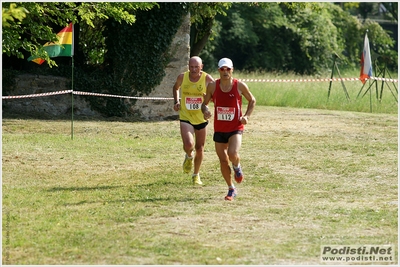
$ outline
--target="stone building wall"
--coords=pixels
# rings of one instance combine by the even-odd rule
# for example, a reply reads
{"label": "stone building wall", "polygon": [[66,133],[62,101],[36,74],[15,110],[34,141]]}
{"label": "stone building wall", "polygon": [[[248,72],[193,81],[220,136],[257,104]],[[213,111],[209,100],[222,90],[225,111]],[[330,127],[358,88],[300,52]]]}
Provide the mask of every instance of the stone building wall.
{"label": "stone building wall", "polygon": [[[3,114],[27,114],[31,116],[46,117],[51,117],[53,118],[66,116],[71,114],[72,102],[72,96],[70,92],[66,94],[53,95],[45,96],[24,98],[8,99],[3,100],[2,103]],[[9,94],[15,96],[23,95],[40,94],[68,90],[72,89],[68,86],[70,80],[62,77],[25,74],[23,75],[19,75],[16,79],[15,89]],[[85,101],[83,97],[74,95],[73,101],[74,105],[74,115],[95,116],[100,115],[95,111],[91,110],[89,103]]]}
{"label": "stone building wall", "polygon": [[[187,15],[177,32],[172,42],[170,50],[173,56],[170,62],[165,70],[166,74],[162,81],[147,97],[172,98],[172,88],[178,75],[182,72],[188,70],[188,64],[190,53],[190,16]],[[71,114],[72,100],[71,93],[58,95],[44,96],[31,98],[11,99],[2,100],[3,115],[15,113],[22,114],[41,114],[54,118],[69,115]],[[17,77],[15,89],[9,95],[22,95],[43,93],[67,90],[72,89],[67,87],[69,83],[69,79],[61,77],[34,75],[21,75]],[[145,100],[139,99],[130,108],[131,113],[138,115],[143,119],[148,120],[160,120],[177,118],[177,113],[173,109],[173,100]],[[91,110],[90,105],[82,96],[74,95],[73,99],[74,107],[74,115],[80,115],[89,117],[94,116],[100,116],[98,112]]]}
{"label": "stone building wall", "polygon": [[[172,89],[178,75],[183,72],[188,70],[188,63],[190,55],[190,16],[187,15],[173,40],[171,46],[171,51],[173,56],[165,71],[166,74],[162,81],[148,96],[151,97],[158,97],[173,98]],[[131,108],[136,110],[146,119],[164,119],[177,117],[177,113],[173,109],[173,100],[137,100],[136,105]]]}

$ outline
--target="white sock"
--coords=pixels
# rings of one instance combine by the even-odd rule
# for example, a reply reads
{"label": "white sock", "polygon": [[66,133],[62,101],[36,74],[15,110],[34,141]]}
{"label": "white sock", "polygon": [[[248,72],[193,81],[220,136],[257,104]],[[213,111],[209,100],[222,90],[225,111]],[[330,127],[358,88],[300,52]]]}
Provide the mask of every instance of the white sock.
{"label": "white sock", "polygon": [[240,163],[239,162],[238,166],[236,166],[232,164],[232,165],[234,169],[238,169],[240,167]]}

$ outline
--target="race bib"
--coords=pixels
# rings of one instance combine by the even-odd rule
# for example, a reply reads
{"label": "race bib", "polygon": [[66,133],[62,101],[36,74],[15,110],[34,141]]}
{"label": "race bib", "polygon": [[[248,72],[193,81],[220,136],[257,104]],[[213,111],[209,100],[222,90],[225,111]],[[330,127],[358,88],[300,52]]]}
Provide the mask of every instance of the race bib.
{"label": "race bib", "polygon": [[233,107],[217,107],[217,120],[224,121],[231,121],[234,119],[235,115],[235,108]]}
{"label": "race bib", "polygon": [[185,103],[187,110],[199,110],[201,109],[202,101],[203,101],[202,97],[186,97],[185,99]]}

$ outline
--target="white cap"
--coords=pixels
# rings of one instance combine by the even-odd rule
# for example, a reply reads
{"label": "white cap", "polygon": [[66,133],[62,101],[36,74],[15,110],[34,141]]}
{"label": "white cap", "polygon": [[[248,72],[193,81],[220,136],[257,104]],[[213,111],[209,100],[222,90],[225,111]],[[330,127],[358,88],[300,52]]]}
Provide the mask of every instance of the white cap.
{"label": "white cap", "polygon": [[231,60],[228,58],[223,58],[219,60],[218,66],[219,68],[224,67],[233,68],[233,64]]}

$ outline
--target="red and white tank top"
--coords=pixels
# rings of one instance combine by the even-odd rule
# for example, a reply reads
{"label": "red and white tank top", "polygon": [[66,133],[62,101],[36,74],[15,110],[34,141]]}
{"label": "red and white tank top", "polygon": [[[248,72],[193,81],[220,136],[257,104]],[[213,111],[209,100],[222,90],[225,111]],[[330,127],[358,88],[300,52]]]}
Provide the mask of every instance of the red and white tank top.
{"label": "red and white tank top", "polygon": [[244,125],[240,122],[240,118],[242,115],[241,107],[242,105],[242,96],[238,89],[238,80],[233,78],[233,82],[232,89],[228,92],[223,92],[220,87],[220,79],[217,79],[215,91],[213,95],[214,109],[214,132],[231,132],[239,130],[244,130]]}

